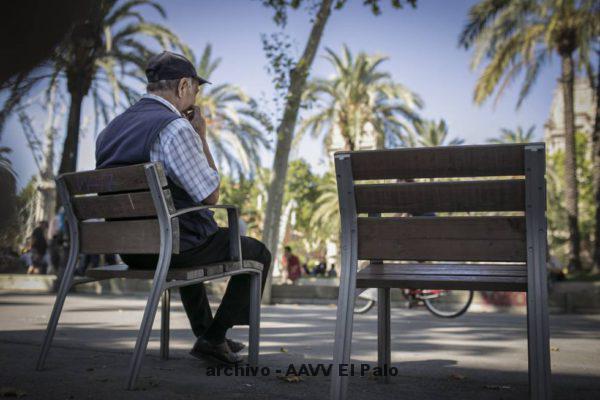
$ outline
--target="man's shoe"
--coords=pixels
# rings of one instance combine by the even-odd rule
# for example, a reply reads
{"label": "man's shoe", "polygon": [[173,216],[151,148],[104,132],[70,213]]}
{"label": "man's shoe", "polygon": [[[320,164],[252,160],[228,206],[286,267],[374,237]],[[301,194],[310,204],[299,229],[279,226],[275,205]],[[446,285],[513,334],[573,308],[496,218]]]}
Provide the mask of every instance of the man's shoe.
{"label": "man's shoe", "polygon": [[225,339],[230,349],[233,353],[238,353],[243,349],[246,347],[245,344],[231,340],[227,338]]}
{"label": "man's shoe", "polygon": [[198,337],[190,353],[193,356],[200,359],[211,358],[227,364],[236,364],[243,361],[243,358],[239,355],[231,351],[226,340],[217,344],[212,343],[202,337]]}

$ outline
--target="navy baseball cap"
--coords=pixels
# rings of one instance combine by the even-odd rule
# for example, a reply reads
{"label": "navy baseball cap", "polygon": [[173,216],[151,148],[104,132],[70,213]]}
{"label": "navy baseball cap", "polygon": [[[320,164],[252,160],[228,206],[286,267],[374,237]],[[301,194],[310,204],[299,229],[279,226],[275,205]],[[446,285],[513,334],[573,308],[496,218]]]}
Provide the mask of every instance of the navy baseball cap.
{"label": "navy baseball cap", "polygon": [[163,52],[152,57],[149,61],[145,72],[149,83],[164,80],[168,80],[179,79],[189,77],[196,79],[199,85],[211,82],[197,75],[196,70],[191,62],[182,55],[167,51],[163,51]]}

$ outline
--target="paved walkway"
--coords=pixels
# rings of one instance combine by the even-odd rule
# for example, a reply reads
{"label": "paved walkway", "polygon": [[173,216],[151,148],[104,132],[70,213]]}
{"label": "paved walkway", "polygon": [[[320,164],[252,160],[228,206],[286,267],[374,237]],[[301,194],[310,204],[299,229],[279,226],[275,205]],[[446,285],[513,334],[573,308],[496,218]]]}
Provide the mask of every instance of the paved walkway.
{"label": "paved walkway", "polygon": [[[328,397],[330,377],[322,376],[302,376],[299,381],[282,379],[290,363],[298,370],[303,363],[314,365],[331,363],[335,314],[334,305],[279,305],[262,307],[261,365],[270,368],[270,375],[254,377],[206,376],[214,365],[190,357],[187,352],[194,341],[179,300],[173,300],[172,322],[171,361],[162,361],[158,354],[158,328],[153,334],[143,367],[138,391],[124,391],[127,368],[144,304],[144,298],[83,295],[69,296],[45,372],[34,372],[34,365],[54,296],[0,293],[0,395],[23,394],[28,399],[236,399],[324,399]],[[389,385],[379,383],[371,376],[356,376],[350,379],[350,399],[381,399],[404,398],[434,399],[522,399],[527,397],[526,319],[524,315],[471,313],[455,320],[439,320],[421,309],[411,310],[393,308],[392,313],[392,360],[399,373]],[[600,399],[600,315],[551,315],[553,386],[556,399]],[[369,314],[356,317],[353,347],[353,361],[358,369],[362,363],[374,366],[376,359],[376,315],[373,309]],[[245,340],[248,329],[239,326],[230,333],[233,339]]]}

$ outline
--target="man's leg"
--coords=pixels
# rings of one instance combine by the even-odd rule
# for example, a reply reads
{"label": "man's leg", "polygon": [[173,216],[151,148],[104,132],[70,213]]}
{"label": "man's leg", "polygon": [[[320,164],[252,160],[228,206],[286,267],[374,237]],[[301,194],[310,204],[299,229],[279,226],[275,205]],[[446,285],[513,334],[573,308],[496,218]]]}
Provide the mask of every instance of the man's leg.
{"label": "man's leg", "polygon": [[[204,336],[209,340],[218,342],[224,339],[227,330],[235,325],[247,325],[249,322],[249,312],[250,276],[247,274],[235,275],[231,277],[221,303],[216,313],[213,323]],[[244,236],[241,236],[241,244],[242,256],[244,260],[250,260],[260,262],[263,266],[262,277],[261,294],[264,289],[270,266],[271,266],[271,254],[264,244],[256,239]]]}
{"label": "man's leg", "polygon": [[206,292],[204,283],[200,283],[182,287],[179,288],[181,300],[182,302],[193,332],[196,337],[202,336],[211,325],[213,321],[213,318]]}

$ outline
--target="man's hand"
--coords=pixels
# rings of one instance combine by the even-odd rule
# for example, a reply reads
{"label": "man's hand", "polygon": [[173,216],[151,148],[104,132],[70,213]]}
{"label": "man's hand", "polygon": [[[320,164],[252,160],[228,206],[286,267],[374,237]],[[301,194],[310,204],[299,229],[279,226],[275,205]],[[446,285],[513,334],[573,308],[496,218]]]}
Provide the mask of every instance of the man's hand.
{"label": "man's hand", "polygon": [[202,115],[200,107],[196,106],[193,106],[193,116],[190,122],[195,131],[198,133],[203,141],[206,139],[206,126],[204,118]]}

